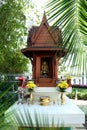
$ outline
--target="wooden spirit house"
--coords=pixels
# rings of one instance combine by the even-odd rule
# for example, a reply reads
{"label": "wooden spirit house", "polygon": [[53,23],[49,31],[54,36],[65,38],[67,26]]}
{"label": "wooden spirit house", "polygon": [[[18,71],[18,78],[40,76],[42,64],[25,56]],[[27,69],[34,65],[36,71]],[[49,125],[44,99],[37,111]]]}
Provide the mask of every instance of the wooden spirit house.
{"label": "wooden spirit house", "polygon": [[58,63],[60,59],[60,58],[64,56],[66,52],[66,50],[62,50],[62,43],[61,32],[59,28],[60,27],[50,27],[47,21],[45,14],[44,15],[42,21],[40,25],[41,26],[33,26],[29,32],[27,42],[27,47],[23,49],[22,48],[22,53],[31,60],[32,66],[32,80],[34,80],[38,87],[54,87],[56,86],[56,82],[58,79]]}

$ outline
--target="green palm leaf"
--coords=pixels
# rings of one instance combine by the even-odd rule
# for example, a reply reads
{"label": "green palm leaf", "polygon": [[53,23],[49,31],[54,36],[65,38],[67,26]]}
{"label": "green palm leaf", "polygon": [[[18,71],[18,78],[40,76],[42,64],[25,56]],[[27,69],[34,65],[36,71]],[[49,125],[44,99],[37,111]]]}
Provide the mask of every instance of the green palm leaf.
{"label": "green palm leaf", "polygon": [[[87,1],[85,0],[50,0],[46,8],[49,22],[52,22],[54,26],[59,26],[62,32],[63,42],[63,47],[66,48],[67,48],[67,53],[65,57],[64,56],[64,61],[69,64],[67,65],[70,66],[74,74],[82,74],[82,72],[87,75],[86,63],[87,57],[87,24],[87,11],[86,13],[87,5]],[[76,71],[73,71],[74,70]]]}

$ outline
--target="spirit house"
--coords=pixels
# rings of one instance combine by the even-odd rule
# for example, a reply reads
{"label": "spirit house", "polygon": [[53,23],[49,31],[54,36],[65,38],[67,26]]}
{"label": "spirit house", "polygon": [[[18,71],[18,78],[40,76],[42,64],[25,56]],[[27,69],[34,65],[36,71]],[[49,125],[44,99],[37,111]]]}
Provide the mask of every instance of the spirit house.
{"label": "spirit house", "polygon": [[60,58],[64,56],[66,52],[66,50],[62,50],[62,41],[61,32],[59,28],[60,27],[50,27],[47,21],[45,14],[44,15],[42,21],[40,25],[41,26],[33,26],[29,31],[27,42],[27,47],[21,50],[24,55],[30,59],[32,66],[32,80],[34,80],[37,86],[40,87],[54,87],[56,86],[56,82],[58,79],[58,65]]}

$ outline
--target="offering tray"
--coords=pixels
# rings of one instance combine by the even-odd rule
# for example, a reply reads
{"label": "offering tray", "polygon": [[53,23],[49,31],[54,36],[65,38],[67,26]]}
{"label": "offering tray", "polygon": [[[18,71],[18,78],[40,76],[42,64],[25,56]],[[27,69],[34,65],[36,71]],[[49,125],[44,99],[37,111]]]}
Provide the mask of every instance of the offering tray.
{"label": "offering tray", "polygon": [[50,97],[48,96],[41,96],[40,95],[39,100],[40,105],[45,105],[43,106],[48,105],[49,105],[50,101]]}

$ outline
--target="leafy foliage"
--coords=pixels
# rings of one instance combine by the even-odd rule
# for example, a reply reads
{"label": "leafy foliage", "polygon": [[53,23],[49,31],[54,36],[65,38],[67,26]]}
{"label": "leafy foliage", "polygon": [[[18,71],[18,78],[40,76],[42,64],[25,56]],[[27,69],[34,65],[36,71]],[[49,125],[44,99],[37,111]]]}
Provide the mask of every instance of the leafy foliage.
{"label": "leafy foliage", "polygon": [[27,71],[27,64],[28,62],[26,58],[22,55],[20,51],[22,46],[23,46],[23,38],[26,34],[26,29],[25,24],[26,20],[25,16],[23,12],[24,8],[24,1],[25,3],[28,1],[20,0],[16,1],[10,0],[3,0],[0,6],[0,31],[1,29],[0,36],[0,50],[1,48],[0,55],[0,60],[3,62],[0,62],[0,72],[5,73],[21,73],[25,71]]}
{"label": "leafy foliage", "polygon": [[52,22],[54,22],[54,26],[58,26],[60,27],[62,31],[63,42],[63,49],[66,48],[67,48],[67,53],[65,57],[64,58],[65,63],[66,61],[68,68],[70,65],[71,69],[71,73],[74,74],[82,74],[82,72],[87,75],[87,67],[86,69],[87,63],[85,62],[87,59],[87,35],[87,15],[86,11],[87,5],[87,1],[85,0],[65,0],[50,0],[47,6],[47,13],[49,17],[49,21]]}
{"label": "leafy foliage", "polygon": [[80,100],[87,100],[87,87],[86,89],[84,88],[73,88],[73,90],[71,94],[70,92],[67,96],[72,99],[75,99],[76,91],[77,89],[77,99]]}

